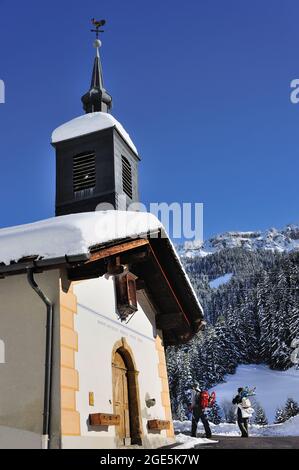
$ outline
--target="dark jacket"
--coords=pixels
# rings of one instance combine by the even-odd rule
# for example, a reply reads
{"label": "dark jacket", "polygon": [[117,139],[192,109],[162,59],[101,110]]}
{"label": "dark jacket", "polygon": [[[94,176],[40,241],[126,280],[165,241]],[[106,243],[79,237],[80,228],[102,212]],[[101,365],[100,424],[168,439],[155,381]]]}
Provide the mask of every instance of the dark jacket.
{"label": "dark jacket", "polygon": [[240,404],[242,402],[242,398],[240,394],[238,394],[233,398],[232,403],[235,404]]}
{"label": "dark jacket", "polygon": [[[242,398],[240,394],[238,394],[233,398],[232,403],[236,405],[240,404],[242,402]],[[242,413],[240,408],[238,407],[237,413],[238,419],[238,420],[242,420]]]}
{"label": "dark jacket", "polygon": [[192,401],[191,406],[192,404],[192,409],[202,410],[201,404],[200,401],[200,390],[193,390],[192,397]]}

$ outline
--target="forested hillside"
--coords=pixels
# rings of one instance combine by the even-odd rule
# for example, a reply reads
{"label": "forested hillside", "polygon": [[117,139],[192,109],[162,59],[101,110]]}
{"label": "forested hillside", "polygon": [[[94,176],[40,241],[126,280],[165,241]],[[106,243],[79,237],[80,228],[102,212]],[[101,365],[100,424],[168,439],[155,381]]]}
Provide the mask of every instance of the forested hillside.
{"label": "forested hillside", "polygon": [[[291,342],[299,333],[299,252],[295,250],[283,252],[264,248],[233,247],[229,248],[222,247],[213,253],[206,256],[193,254],[184,257],[184,251],[180,250],[183,262],[204,308],[207,326],[204,332],[197,335],[189,344],[179,347],[172,347],[167,349],[167,358],[173,410],[177,416],[184,416],[189,399],[188,394],[192,380],[196,379],[204,388],[208,388],[222,381],[225,374],[234,372],[238,364],[264,363],[277,370],[285,370],[291,366]],[[215,288],[210,287],[211,281],[231,272],[230,280]]]}

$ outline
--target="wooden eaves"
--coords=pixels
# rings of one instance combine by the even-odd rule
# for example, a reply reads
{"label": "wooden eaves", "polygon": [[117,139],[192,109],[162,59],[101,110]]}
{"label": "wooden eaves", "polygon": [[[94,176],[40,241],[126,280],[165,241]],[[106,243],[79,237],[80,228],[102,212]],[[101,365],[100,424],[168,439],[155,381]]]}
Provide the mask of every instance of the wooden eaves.
{"label": "wooden eaves", "polygon": [[130,271],[138,277],[137,284],[137,289],[143,290],[157,313],[156,322],[157,328],[162,330],[165,344],[172,345],[186,342],[203,327],[203,312],[199,304],[168,238],[160,236],[159,232],[155,236],[148,234],[143,238],[114,241],[109,244],[99,245],[91,248],[90,258],[81,266],[68,269],[68,275],[71,280],[79,280],[106,274],[113,262],[117,260],[118,264],[129,264]]}
{"label": "wooden eaves", "polygon": [[66,269],[68,277],[71,281],[95,278],[106,274],[115,263],[129,265],[130,270],[138,277],[137,284],[137,289],[143,290],[156,311],[156,320],[157,328],[163,331],[164,344],[169,345],[180,344],[186,342],[203,327],[203,312],[188,281],[179,261],[168,238],[162,237],[160,233],[155,234],[145,234],[144,238],[119,240],[91,247],[90,253],[49,259],[40,259],[36,256],[21,259],[9,265],[0,265],[0,277],[25,273],[30,268],[34,268],[35,272],[40,272],[51,269]]}

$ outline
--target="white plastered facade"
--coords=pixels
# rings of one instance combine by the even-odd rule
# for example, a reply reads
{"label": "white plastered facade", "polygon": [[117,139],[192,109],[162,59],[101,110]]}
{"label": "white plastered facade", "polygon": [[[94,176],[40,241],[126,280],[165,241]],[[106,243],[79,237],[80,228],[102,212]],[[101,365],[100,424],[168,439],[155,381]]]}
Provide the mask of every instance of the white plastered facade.
{"label": "white plastered facade", "polygon": [[[167,412],[163,404],[163,386],[161,374],[161,354],[157,348],[157,339],[162,333],[155,330],[155,314],[143,292],[139,292],[138,310],[127,324],[121,323],[117,316],[113,278],[101,278],[84,281],[74,284],[73,291],[77,299],[77,313],[75,317],[75,329],[78,335],[78,350],[75,356],[75,365],[79,379],[79,389],[76,393],[76,406],[80,416],[80,436],[62,436],[62,447],[83,448],[115,448],[117,443],[115,426],[110,426],[106,429],[98,431],[88,425],[88,417],[90,413],[113,413],[112,358],[113,347],[123,339],[129,347],[138,371],[138,384],[139,390],[142,439],[143,446],[147,448],[153,448],[172,443],[175,439],[165,430],[149,432],[147,422],[152,419],[168,420]],[[145,402],[150,398],[155,398],[156,404],[148,409]],[[94,406],[89,405],[89,392],[94,393]]]}

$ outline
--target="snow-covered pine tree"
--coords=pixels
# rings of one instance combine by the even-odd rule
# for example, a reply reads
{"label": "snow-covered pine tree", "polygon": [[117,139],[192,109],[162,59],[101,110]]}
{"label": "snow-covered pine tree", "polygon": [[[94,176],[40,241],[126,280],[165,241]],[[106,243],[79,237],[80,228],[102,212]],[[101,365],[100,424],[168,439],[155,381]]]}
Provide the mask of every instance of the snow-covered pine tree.
{"label": "snow-covered pine tree", "polygon": [[179,384],[179,370],[178,363],[179,359],[178,348],[174,346],[172,347],[168,347],[166,351],[167,370],[168,374],[169,388],[171,400],[172,410],[173,416],[177,416],[178,401],[177,400],[177,392]]}
{"label": "snow-covered pine tree", "polygon": [[284,410],[285,415],[287,420],[299,414],[299,404],[292,398],[288,398],[285,405]]}
{"label": "snow-covered pine tree", "polygon": [[176,411],[174,416],[175,416],[176,419],[180,421],[185,421],[187,418],[187,410],[183,403],[181,402],[179,403],[178,403]]}
{"label": "snow-covered pine tree", "polygon": [[295,339],[299,338],[299,257],[295,253],[290,255],[289,280],[290,293],[289,297],[288,314],[288,326],[290,333],[290,342]]}
{"label": "snow-covered pine tree", "polygon": [[286,417],[285,411],[284,408],[277,408],[275,415],[274,425],[275,424],[280,424],[285,422],[287,418]]}
{"label": "snow-covered pine tree", "polygon": [[209,388],[216,383],[218,378],[217,374],[216,351],[216,345],[217,339],[215,333],[215,329],[213,326],[209,325],[204,333],[204,338],[203,342],[201,346],[201,354],[200,352],[202,363],[202,376],[203,388]]}
{"label": "snow-covered pine tree", "polygon": [[234,373],[238,362],[237,355],[238,357],[238,352],[235,346],[232,333],[229,328],[227,324],[226,318],[223,316],[219,316],[214,331],[216,340],[214,346],[214,351],[215,373],[217,381],[218,382],[222,381],[226,373]]}
{"label": "snow-covered pine tree", "polygon": [[235,303],[230,307],[227,315],[227,325],[231,332],[233,343],[235,345],[235,349],[237,353],[237,359],[238,363],[244,363],[248,362],[247,359],[248,355],[247,354],[247,342],[246,333],[244,327],[244,314],[241,316],[240,314],[241,306],[239,302]]}
{"label": "snow-covered pine tree", "polygon": [[246,338],[246,362],[253,363],[257,363],[259,360],[259,331],[257,311],[257,300],[255,291],[250,291],[246,289],[244,295],[244,300],[242,303],[240,310],[240,315],[242,319],[244,333]]}
{"label": "snow-covered pine tree", "polygon": [[191,400],[191,388],[194,381],[190,364],[191,359],[189,350],[187,345],[176,348],[176,356],[177,378],[175,386],[171,388],[171,392],[172,404],[173,412],[175,416],[180,416],[179,420],[180,419],[187,419],[187,414],[188,406]]}
{"label": "snow-covered pine tree", "polygon": [[272,320],[273,312],[273,302],[271,288],[271,281],[268,273],[265,270],[260,273],[260,280],[257,285],[257,294],[258,312],[260,331],[260,343],[259,354],[261,359],[262,357],[264,361],[269,364],[271,357],[270,351],[271,343]]}
{"label": "snow-covered pine tree", "polygon": [[253,422],[258,425],[264,426],[268,424],[268,422],[265,411],[261,405],[257,402],[256,401],[255,407],[254,405],[255,411]]}
{"label": "snow-covered pine tree", "polygon": [[210,420],[213,424],[217,425],[221,423],[223,419],[222,416],[222,411],[220,407],[217,403],[216,400],[213,405],[209,408],[208,409],[207,415],[209,422]]}
{"label": "snow-covered pine tree", "polygon": [[272,323],[271,325],[270,364],[272,368],[286,370],[291,366],[291,362],[290,358],[291,352],[289,345],[290,337],[290,332],[288,326],[288,315],[289,293],[288,262],[282,263],[278,270],[273,274],[273,284],[275,287],[275,291],[273,297],[274,302],[273,309]]}

